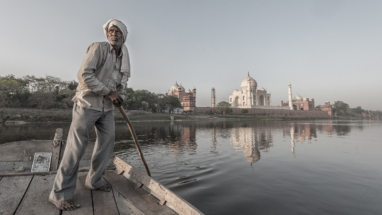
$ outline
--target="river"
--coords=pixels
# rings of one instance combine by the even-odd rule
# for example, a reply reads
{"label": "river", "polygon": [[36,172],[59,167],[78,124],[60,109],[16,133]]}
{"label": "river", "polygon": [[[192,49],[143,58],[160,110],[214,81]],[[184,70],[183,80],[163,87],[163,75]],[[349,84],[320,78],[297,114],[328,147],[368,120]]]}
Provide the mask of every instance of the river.
{"label": "river", "polygon": [[[185,121],[165,122],[133,122],[144,154],[152,174],[153,178],[207,214],[382,214],[382,122],[365,120],[354,121],[327,121],[212,121],[189,122]],[[55,128],[62,127],[66,137],[70,124],[66,123],[52,123],[50,124],[29,124],[9,126],[0,125],[0,143],[37,139],[53,139]],[[145,172],[125,123],[116,123],[116,140],[115,153],[123,159]],[[95,140],[95,134],[93,130],[90,134],[91,140]]]}

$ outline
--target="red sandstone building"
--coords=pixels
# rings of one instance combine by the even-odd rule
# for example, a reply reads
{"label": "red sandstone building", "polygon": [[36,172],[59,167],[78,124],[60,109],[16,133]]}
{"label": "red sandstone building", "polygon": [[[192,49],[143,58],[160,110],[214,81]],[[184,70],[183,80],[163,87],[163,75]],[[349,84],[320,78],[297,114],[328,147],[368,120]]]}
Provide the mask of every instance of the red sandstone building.
{"label": "red sandstone building", "polygon": [[333,110],[332,106],[329,101],[326,101],[325,104],[326,105],[324,105],[320,108],[315,108],[319,111],[325,111],[329,113],[327,114],[331,116],[333,114]]}
{"label": "red sandstone building", "polygon": [[186,93],[185,90],[185,88],[180,84],[179,86],[176,82],[175,85],[172,86],[168,93],[166,91],[166,95],[169,95],[176,96],[179,100],[182,106],[184,111],[193,110],[196,106],[196,89],[194,88],[192,92],[189,89]]}
{"label": "red sandstone building", "polygon": [[[315,106],[315,103],[313,98],[310,102],[308,97],[302,98],[298,93],[295,98],[292,100],[293,110],[314,110]],[[289,102],[285,102],[281,101],[281,106],[286,107],[290,106],[289,105]]]}
{"label": "red sandstone building", "polygon": [[[332,106],[329,101],[326,101],[324,106],[323,104],[323,106],[319,108],[315,108],[315,102],[313,98],[310,102],[308,97],[302,98],[298,93],[294,100],[292,100],[293,110],[304,110],[323,111],[328,112],[328,115],[332,116]],[[285,104],[282,100],[280,105],[284,107],[289,106],[289,102],[285,102]]]}

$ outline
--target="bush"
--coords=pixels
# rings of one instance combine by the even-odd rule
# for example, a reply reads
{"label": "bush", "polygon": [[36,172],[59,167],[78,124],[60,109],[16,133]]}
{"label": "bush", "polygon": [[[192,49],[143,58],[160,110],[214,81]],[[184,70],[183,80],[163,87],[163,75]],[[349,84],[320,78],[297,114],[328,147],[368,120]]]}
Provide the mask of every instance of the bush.
{"label": "bush", "polygon": [[241,109],[241,113],[244,114],[248,113],[248,109]]}

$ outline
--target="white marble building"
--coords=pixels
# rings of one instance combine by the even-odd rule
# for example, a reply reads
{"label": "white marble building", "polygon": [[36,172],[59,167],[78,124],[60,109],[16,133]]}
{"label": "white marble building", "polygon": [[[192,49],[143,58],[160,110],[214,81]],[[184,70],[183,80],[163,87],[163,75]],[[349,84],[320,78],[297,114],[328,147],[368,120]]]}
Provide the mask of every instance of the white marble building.
{"label": "white marble building", "polygon": [[[266,89],[262,88],[259,90],[257,90],[257,83],[248,73],[248,77],[245,78],[241,83],[241,91],[238,91],[236,88],[233,92],[229,97],[229,102],[233,108],[260,108],[259,106],[261,106],[261,108],[264,108],[271,106],[271,95],[269,92],[268,94]],[[283,109],[285,108],[280,108]]]}

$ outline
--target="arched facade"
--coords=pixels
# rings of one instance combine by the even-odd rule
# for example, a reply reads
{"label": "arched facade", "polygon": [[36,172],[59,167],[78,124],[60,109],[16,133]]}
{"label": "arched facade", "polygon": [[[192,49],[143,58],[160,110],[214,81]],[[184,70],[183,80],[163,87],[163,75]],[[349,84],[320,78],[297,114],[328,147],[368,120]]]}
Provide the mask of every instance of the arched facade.
{"label": "arched facade", "polygon": [[271,106],[271,95],[269,92],[268,94],[266,89],[262,88],[258,90],[257,87],[257,83],[248,73],[248,76],[242,81],[241,86],[241,91],[235,90],[233,92],[229,97],[229,102],[233,108],[255,108],[259,106]]}

